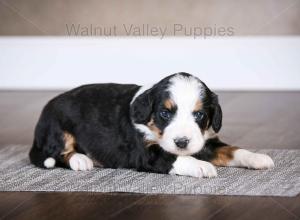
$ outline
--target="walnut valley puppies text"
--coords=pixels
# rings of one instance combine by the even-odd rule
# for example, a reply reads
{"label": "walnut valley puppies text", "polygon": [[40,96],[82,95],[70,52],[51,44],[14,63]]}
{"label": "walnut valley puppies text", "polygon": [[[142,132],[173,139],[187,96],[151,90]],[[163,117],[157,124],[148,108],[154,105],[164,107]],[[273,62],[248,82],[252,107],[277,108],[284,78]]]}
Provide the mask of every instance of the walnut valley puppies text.
{"label": "walnut valley puppies text", "polygon": [[140,37],[153,37],[157,38],[162,39],[166,37],[179,36],[185,36],[195,38],[193,39],[220,36],[234,36],[234,27],[220,26],[216,25],[203,27],[204,26],[193,26],[181,24],[174,24],[169,26],[165,26],[146,24],[135,25],[133,24],[125,24],[119,25],[105,26],[90,24],[86,25],[78,24],[66,24],[66,34],[69,36],[89,36],[112,37],[117,36]]}

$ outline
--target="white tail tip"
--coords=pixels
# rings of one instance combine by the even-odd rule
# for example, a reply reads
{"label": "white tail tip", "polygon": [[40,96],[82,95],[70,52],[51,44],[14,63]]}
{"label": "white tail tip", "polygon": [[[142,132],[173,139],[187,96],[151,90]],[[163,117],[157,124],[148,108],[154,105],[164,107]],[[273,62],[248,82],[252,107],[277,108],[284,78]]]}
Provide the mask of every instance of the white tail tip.
{"label": "white tail tip", "polygon": [[49,169],[52,168],[54,168],[56,162],[54,158],[51,157],[47,158],[44,162],[44,166]]}

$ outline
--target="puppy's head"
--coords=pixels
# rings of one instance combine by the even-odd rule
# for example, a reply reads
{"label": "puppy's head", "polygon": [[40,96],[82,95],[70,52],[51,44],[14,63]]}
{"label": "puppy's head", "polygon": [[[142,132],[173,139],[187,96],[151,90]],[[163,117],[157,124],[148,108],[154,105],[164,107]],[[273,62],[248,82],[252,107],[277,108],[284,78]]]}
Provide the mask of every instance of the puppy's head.
{"label": "puppy's head", "polygon": [[177,155],[191,155],[201,150],[207,139],[213,136],[220,130],[222,123],[222,111],[218,101],[217,95],[210,91],[206,85],[196,77],[186,73],[178,73],[165,78],[150,88],[141,87],[133,99],[131,105],[131,114],[132,120],[136,128],[143,133],[146,141],[158,143],[164,150]]}

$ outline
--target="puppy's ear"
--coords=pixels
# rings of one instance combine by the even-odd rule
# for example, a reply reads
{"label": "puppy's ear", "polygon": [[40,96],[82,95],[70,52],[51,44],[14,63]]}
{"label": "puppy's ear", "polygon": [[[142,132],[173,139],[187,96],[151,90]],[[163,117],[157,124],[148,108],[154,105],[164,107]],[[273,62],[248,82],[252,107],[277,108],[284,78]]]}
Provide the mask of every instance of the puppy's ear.
{"label": "puppy's ear", "polygon": [[221,106],[220,106],[218,101],[218,97],[217,95],[213,93],[212,108],[213,108],[212,125],[213,130],[217,133],[219,132],[222,126],[222,111]]}
{"label": "puppy's ear", "polygon": [[147,90],[136,98],[131,105],[130,112],[131,117],[134,123],[141,124],[146,124],[150,121],[151,113],[152,115],[153,103],[152,90],[150,89],[148,90]]}

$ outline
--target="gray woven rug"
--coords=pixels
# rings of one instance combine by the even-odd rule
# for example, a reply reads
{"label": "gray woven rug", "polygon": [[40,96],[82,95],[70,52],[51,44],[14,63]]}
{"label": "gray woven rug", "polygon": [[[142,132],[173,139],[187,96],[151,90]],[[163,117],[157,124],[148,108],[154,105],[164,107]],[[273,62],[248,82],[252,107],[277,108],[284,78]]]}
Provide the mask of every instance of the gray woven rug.
{"label": "gray woven rug", "polygon": [[141,193],[164,194],[196,194],[219,195],[237,195],[260,196],[296,196],[300,191],[300,150],[260,150],[256,152],[266,153],[272,157],[275,163],[275,168],[270,170],[252,170],[237,168],[218,168],[218,177],[209,179],[199,179],[191,177],[165,175],[161,174],[146,173],[123,169],[103,169],[97,168],[91,171],[77,172],[65,169],[57,168],[51,170],[41,169],[35,167],[29,163],[28,156],[29,146],[7,146],[0,149],[0,191],[40,191],[73,192],[77,191],[86,192],[128,192]]}

